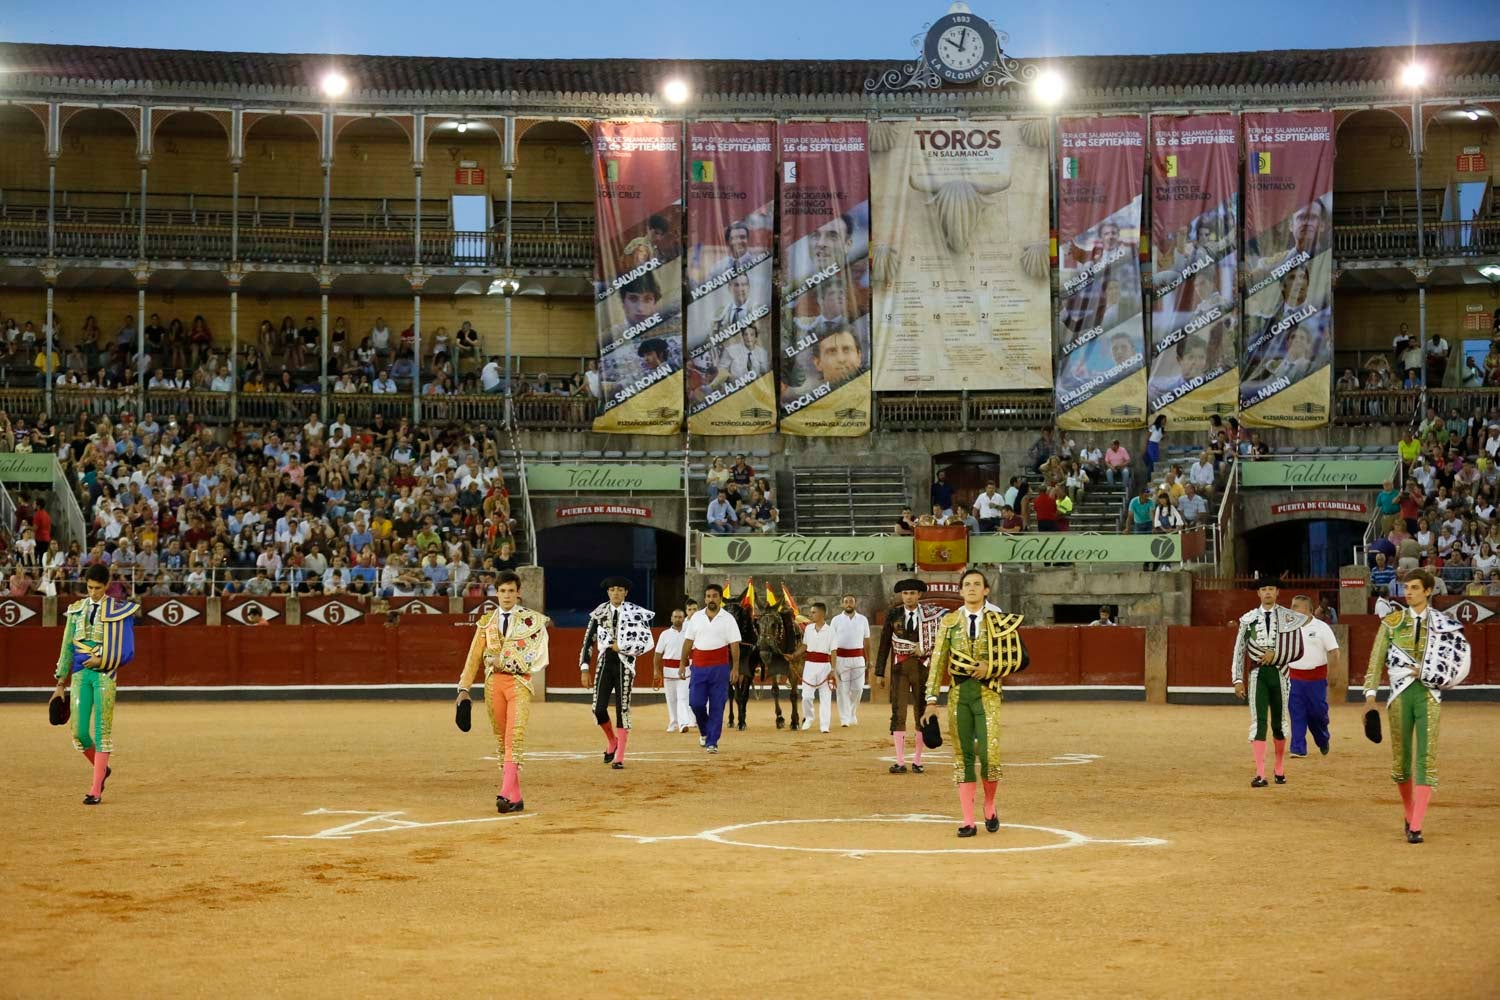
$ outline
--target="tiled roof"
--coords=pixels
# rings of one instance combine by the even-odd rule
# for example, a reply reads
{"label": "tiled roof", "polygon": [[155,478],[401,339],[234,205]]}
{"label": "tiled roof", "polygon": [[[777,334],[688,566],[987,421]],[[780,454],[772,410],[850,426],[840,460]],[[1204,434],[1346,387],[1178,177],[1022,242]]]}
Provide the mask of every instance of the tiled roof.
{"label": "tiled roof", "polygon": [[[911,60],[766,60],[758,61],[591,59],[536,60],[222,52],[0,42],[0,79],[33,89],[49,81],[83,84],[117,81],[149,84],[161,91],[178,87],[261,88],[283,92],[315,89],[322,74],[335,65],[349,77],[355,92],[505,91],[631,95],[656,93],[664,79],[678,74],[691,82],[697,92],[730,95],[862,95],[866,79]],[[1369,83],[1391,80],[1413,51],[1404,47],[1185,54],[1070,57],[1046,61],[1064,71],[1076,91],[1096,91],[1190,87],[1224,88]],[[1422,46],[1417,55],[1429,65],[1434,82],[1465,77],[1500,77],[1500,41]]]}

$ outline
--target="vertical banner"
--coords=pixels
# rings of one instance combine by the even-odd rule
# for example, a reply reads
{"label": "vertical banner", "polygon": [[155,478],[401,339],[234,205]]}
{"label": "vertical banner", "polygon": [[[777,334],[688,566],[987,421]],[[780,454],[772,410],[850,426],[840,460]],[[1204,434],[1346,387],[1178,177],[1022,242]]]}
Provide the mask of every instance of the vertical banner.
{"label": "vertical banner", "polygon": [[794,122],[781,125],[781,205],[782,317],[779,342],[780,390],[780,427],[783,432],[803,436],[858,436],[869,432],[871,401],[870,275],[869,264],[870,207],[867,125],[847,122]]}
{"label": "vertical banner", "polygon": [[691,433],[709,435],[769,433],[775,426],[775,388],[770,359],[773,348],[772,296],[775,158],[772,123],[694,122],[688,130],[688,272],[686,373],[688,428]]}
{"label": "vertical banner", "polygon": [[1058,162],[1060,295],[1056,329],[1056,408],[1058,427],[1069,430],[1135,429],[1145,425],[1146,374],[1140,255],[1146,131],[1143,118],[1134,117],[1065,119],[1060,122]]}
{"label": "vertical banner", "polygon": [[872,134],[872,194],[876,277],[875,389],[885,391],[1052,388],[1053,382],[1050,324],[1049,175],[1049,124],[1045,121],[972,120],[880,122]]}
{"label": "vertical banner", "polygon": [[1243,120],[1246,143],[1245,304],[1246,341],[1239,394],[1241,420],[1252,426],[1307,427],[1323,425],[1329,421],[1333,352],[1331,219],[1334,153],[1332,112],[1245,113]]}
{"label": "vertical banner", "polygon": [[683,417],[681,235],[682,209],[681,127],[674,123],[640,122],[597,122],[594,127],[596,225],[595,308],[603,398],[592,429],[603,432],[663,435],[680,432]]}
{"label": "vertical banner", "polygon": [[1173,422],[1191,428],[1207,427],[1210,416],[1233,414],[1238,404],[1238,326],[1236,306],[1239,211],[1237,126],[1233,114],[1152,118],[1152,255],[1153,259],[1152,358],[1148,391],[1151,417],[1165,413]]}

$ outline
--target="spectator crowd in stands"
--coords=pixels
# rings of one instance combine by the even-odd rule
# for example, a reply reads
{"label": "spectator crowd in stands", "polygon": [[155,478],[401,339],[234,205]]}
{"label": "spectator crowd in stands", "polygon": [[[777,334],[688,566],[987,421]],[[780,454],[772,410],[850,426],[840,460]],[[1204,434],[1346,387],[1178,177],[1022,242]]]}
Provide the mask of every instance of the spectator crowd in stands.
{"label": "spectator crowd in stands", "polygon": [[705,526],[708,531],[717,534],[754,533],[775,533],[781,516],[776,506],[775,491],[768,478],[756,476],[744,454],[737,454],[731,466],[721,457],[714,458],[704,480],[708,506]]}
{"label": "spectator crowd in stands", "polygon": [[1405,481],[1398,486],[1394,479],[1386,482],[1376,498],[1379,529],[1368,549],[1372,585],[1378,596],[1401,597],[1407,575],[1418,567],[1433,571],[1440,593],[1462,593],[1474,596],[1500,596],[1500,519],[1496,519],[1496,497],[1500,490],[1500,414],[1476,410],[1468,417],[1452,409],[1446,417],[1429,407],[1418,427],[1404,432],[1398,445]]}
{"label": "spectator crowd in stands", "polygon": [[351,594],[387,597],[491,595],[496,574],[515,565],[515,528],[495,442],[472,429],[388,422],[379,414],[369,425],[353,428],[341,413],[326,426],[315,415],[300,426],[233,424],[221,433],[146,413],[138,422],[127,412],[118,422],[81,415],[72,427],[59,428],[43,417],[32,425],[0,415],[0,448],[54,453],[77,484],[90,543],[49,546],[51,517],[24,492],[17,501],[17,531],[0,552],[5,581],[12,595],[78,592],[83,572],[96,563],[111,568],[111,588],[120,595],[223,594]]}

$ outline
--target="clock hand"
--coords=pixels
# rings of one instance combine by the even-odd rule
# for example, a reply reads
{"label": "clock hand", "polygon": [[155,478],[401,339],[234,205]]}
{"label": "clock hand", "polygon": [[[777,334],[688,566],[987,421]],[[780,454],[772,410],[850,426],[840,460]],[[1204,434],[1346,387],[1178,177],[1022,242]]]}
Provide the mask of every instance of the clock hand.
{"label": "clock hand", "polygon": [[969,32],[966,27],[962,29],[961,41],[960,43],[963,48],[967,48],[967,39]]}

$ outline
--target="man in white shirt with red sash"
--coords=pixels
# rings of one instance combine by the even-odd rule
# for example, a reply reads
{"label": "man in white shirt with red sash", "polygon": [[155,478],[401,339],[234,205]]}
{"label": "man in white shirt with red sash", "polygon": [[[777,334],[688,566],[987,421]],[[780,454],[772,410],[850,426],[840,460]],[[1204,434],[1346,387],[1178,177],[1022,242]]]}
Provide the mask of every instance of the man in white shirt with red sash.
{"label": "man in white shirt with red sash", "polygon": [[688,692],[689,684],[688,669],[682,662],[684,611],[675,609],[672,613],[670,627],[662,631],[655,646],[656,660],[656,679],[659,686],[664,686],[668,718],[667,732],[684,732],[693,724]]}
{"label": "man in white shirt with red sash", "polygon": [[831,623],[836,643],[834,669],[840,726],[847,727],[857,723],[857,711],[866,682],[866,664],[871,631],[868,619],[856,610],[856,598],[850,593],[842,597],[842,611]]}
{"label": "man in white shirt with red sash", "polygon": [[700,731],[700,742],[709,753],[717,753],[730,686],[737,679],[739,668],[739,646],[742,639],[735,617],[723,608],[723,590],[719,585],[709,584],[705,589],[704,607],[688,619],[683,631],[684,640],[682,658],[690,664],[689,703]]}
{"label": "man in white shirt with red sash", "polygon": [[1330,747],[1329,712],[1327,697],[1328,666],[1337,664],[1341,651],[1335,634],[1329,625],[1313,616],[1313,606],[1310,597],[1300,595],[1293,598],[1291,605],[1294,610],[1308,616],[1308,621],[1303,627],[1303,655],[1289,665],[1290,684],[1289,713],[1291,726],[1289,754],[1295,758],[1307,757],[1307,734],[1309,729],[1321,754],[1328,755]]}
{"label": "man in white shirt with red sash", "polygon": [[826,605],[814,602],[809,607],[811,622],[806,628],[796,653],[803,658],[801,691],[803,707],[802,730],[808,730],[812,727],[813,706],[815,695],[818,701],[820,731],[827,734],[830,730],[830,707],[835,680],[833,662],[836,651],[836,633],[832,625],[827,623]]}

